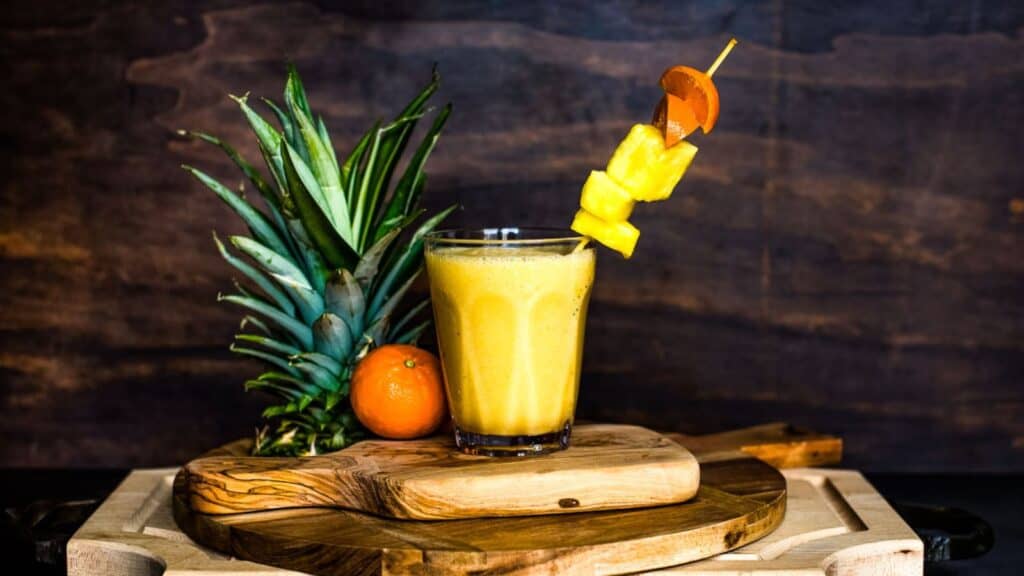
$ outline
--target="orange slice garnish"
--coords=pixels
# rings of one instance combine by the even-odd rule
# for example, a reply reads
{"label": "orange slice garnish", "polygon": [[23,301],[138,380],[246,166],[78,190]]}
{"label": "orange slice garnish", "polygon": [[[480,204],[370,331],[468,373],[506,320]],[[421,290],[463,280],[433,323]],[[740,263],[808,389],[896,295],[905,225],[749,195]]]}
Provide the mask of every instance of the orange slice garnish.
{"label": "orange slice garnish", "polygon": [[[673,119],[673,109],[670,102],[668,109],[668,122],[675,120],[687,125],[687,117],[691,116],[696,119],[697,125],[706,133],[711,132],[718,120],[718,90],[710,76],[698,70],[685,66],[675,66],[666,71],[662,76],[662,87],[667,95],[675,96],[681,100],[676,108],[676,117]],[[697,127],[692,127],[687,133],[691,133]]]}
{"label": "orange slice garnish", "polygon": [[664,133],[666,147],[671,147],[699,128],[706,134],[711,132],[718,118],[720,105],[718,91],[712,80],[713,75],[737,42],[733,38],[722,51],[709,69],[705,72],[686,66],[674,66],[665,71],[659,81],[665,95],[656,107],[652,123]]}
{"label": "orange slice garnish", "polygon": [[651,123],[661,130],[664,136],[666,148],[672,147],[701,126],[701,122],[693,105],[689,102],[673,94],[667,93],[659,103]]}

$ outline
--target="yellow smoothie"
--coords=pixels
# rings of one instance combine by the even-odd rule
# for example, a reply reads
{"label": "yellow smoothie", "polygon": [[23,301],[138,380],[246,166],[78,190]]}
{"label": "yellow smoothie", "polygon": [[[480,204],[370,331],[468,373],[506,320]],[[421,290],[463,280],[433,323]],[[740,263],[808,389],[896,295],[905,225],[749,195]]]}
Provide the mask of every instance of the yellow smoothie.
{"label": "yellow smoothie", "polygon": [[573,418],[578,388],[586,313],[594,277],[595,255],[593,248],[569,254],[564,247],[457,246],[428,249],[426,255],[434,314],[450,407],[456,424],[463,431],[479,434],[509,436],[546,434],[562,430]]}

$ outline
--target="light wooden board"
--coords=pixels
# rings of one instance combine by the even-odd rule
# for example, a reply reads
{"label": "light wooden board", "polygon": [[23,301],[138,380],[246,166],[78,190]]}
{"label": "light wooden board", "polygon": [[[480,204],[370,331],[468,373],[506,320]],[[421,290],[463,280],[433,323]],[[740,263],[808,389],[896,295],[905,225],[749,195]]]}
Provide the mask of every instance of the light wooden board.
{"label": "light wooden board", "polygon": [[457,450],[450,434],[412,441],[367,440],[339,452],[307,458],[260,458],[247,456],[246,445],[232,445],[236,453],[202,457],[187,464],[181,474],[181,485],[191,511],[212,514],[318,507],[339,507],[391,518],[423,520],[557,514],[650,507],[683,502],[697,494],[700,474],[697,461],[689,451],[663,435],[641,427],[624,425],[590,424],[575,427],[570,449],[538,457],[518,458],[496,458],[466,455]]}
{"label": "light wooden board", "polygon": [[776,469],[739,451],[726,451],[701,462],[701,484],[697,496],[688,502],[651,508],[523,517],[480,518],[446,521],[413,521],[388,519],[336,508],[313,508],[221,515],[200,514],[191,510],[179,474],[174,489],[174,518],[185,533],[216,550],[250,560],[326,576],[353,574],[437,574],[470,572],[496,574],[558,573],[565,574],[628,573],[663,567],[705,558],[741,546],[767,534],[781,522],[785,505],[785,481]]}
{"label": "light wooden board", "polygon": [[[809,576],[910,575],[922,574],[922,544],[885,501],[855,470],[804,469],[783,470],[787,485],[787,515],[775,531],[760,540],[724,555],[660,571],[666,574],[747,575],[758,576],[793,574]],[[134,471],[75,535],[68,547],[68,576],[137,576],[186,574],[216,576],[282,576],[301,573],[232,558],[194,543],[176,527],[172,515],[171,496],[175,469]]]}

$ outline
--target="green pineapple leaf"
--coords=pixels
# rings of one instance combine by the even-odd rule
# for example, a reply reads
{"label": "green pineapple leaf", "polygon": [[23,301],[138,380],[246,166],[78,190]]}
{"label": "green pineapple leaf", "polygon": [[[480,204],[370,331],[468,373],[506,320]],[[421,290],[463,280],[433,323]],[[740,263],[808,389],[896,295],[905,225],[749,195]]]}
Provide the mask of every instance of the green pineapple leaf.
{"label": "green pineapple leaf", "polygon": [[[351,228],[352,221],[349,213],[344,190],[341,183],[339,171],[333,151],[328,151],[328,146],[322,141],[315,125],[298,76],[293,66],[290,70],[285,92],[285,101],[308,152],[309,167],[319,186],[323,200],[326,204],[325,213],[335,226],[339,234],[349,245],[358,250]],[[301,178],[302,174],[297,157],[293,156],[292,161]]]}
{"label": "green pineapple leaf", "polygon": [[239,106],[256,136],[261,153],[276,182],[282,190],[286,190],[282,153],[282,135],[269,123],[247,104],[248,94],[241,97],[230,96]]}
{"label": "green pineapple leaf", "polygon": [[313,325],[314,350],[332,357],[340,361],[348,358],[352,351],[353,343],[353,338],[347,324],[338,316],[326,311]]}
{"label": "green pineapple leaf", "polygon": [[380,121],[374,123],[371,127],[360,139],[341,167],[340,171],[342,180],[346,183],[346,198],[350,206],[354,204],[354,195],[359,186],[359,182],[358,178],[360,173],[359,167],[363,161],[365,153],[374,135],[379,130]]}
{"label": "green pineapple leaf", "polygon": [[[254,167],[249,163],[232,147],[218,138],[201,131],[178,130],[178,134],[209,143],[221,149],[235,164],[252,183],[264,199],[267,205],[280,209],[280,200],[272,187],[268,184]],[[284,229],[278,231],[284,234]]]}
{"label": "green pineapple leaf", "polygon": [[390,336],[394,342],[401,344],[410,344],[415,345],[422,334],[432,323],[429,319],[406,331],[401,333],[393,334]]}
{"label": "green pineapple leaf", "polygon": [[292,356],[292,360],[302,360],[311,362],[329,371],[333,376],[338,377],[344,373],[344,369],[341,363],[327,355],[316,352],[308,352],[304,353],[299,353]]}
{"label": "green pineapple leaf", "polygon": [[401,228],[395,228],[376,242],[365,252],[356,267],[353,275],[357,282],[364,292],[369,290],[372,282],[378,273],[380,262],[393,242],[401,232]]}
{"label": "green pineapple leaf", "polygon": [[268,349],[283,355],[290,356],[301,354],[301,350],[293,345],[285,343],[270,337],[251,334],[236,334],[235,339],[241,341],[253,343],[260,345]]}
{"label": "green pineapple leaf", "polygon": [[326,391],[335,391],[339,389],[339,383],[337,377],[328,370],[317,364],[312,362],[301,360],[291,360],[290,363],[293,367],[306,376],[318,387]]}
{"label": "green pineapple leaf", "polygon": [[227,249],[214,232],[213,239],[223,259],[257,285],[285,314],[294,315],[295,311],[295,306],[285,293],[258,270],[243,260],[229,253]]}
{"label": "green pineapple leaf", "polygon": [[390,317],[392,313],[422,272],[422,266],[412,274],[383,304],[373,315],[373,321],[383,317]]}
{"label": "green pineapple leaf", "polygon": [[[430,298],[425,298],[411,308],[396,322],[392,324],[391,333],[393,334],[400,333],[419,316],[426,307],[430,305]],[[430,321],[428,319],[427,324],[429,325]]]}
{"label": "green pineapple leaf", "polygon": [[[316,125],[317,133],[330,156],[332,162],[335,167],[337,166],[337,160],[334,148],[322,116],[318,116]],[[341,180],[340,173],[339,174],[339,180]]]}
{"label": "green pineapple leaf", "polygon": [[253,380],[247,380],[244,384],[244,390],[248,392],[254,390],[260,390],[269,392],[279,396],[284,400],[296,400],[304,395],[298,390],[280,385],[269,381]]}
{"label": "green pineapple leaf", "polygon": [[354,277],[348,270],[341,268],[334,273],[327,283],[324,296],[325,302],[325,309],[343,320],[349,328],[352,335],[361,335],[364,326],[365,306],[365,299],[363,291]]}
{"label": "green pineapple leaf", "polygon": [[[272,381],[286,384],[299,390],[307,394],[316,394],[319,389],[318,387],[294,375],[275,371],[268,371],[260,375],[256,380],[265,381]],[[296,369],[294,373],[299,373]]]}
{"label": "green pineapple leaf", "polygon": [[233,236],[229,239],[237,249],[254,260],[265,270],[288,292],[299,307],[303,320],[308,323],[312,323],[324,310],[324,301],[320,294],[316,292],[310,284],[303,271],[286,257],[249,238],[240,236]]}
{"label": "green pineapple leaf", "polygon": [[416,230],[404,251],[397,253],[395,263],[387,265],[388,271],[379,285],[375,286],[375,294],[369,307],[369,315],[377,318],[377,313],[385,301],[391,296],[396,285],[404,280],[411,271],[422,264],[425,236],[430,232],[453,211],[459,206],[453,205],[428,219]]}
{"label": "green pineapple leaf", "polygon": [[255,327],[256,329],[269,336],[273,333],[264,322],[255,317],[250,315],[245,315],[240,323],[239,330],[246,330],[250,325]]}
{"label": "green pineapple leaf", "polygon": [[282,239],[266,216],[244,199],[234,193],[215,179],[200,170],[187,165],[181,166],[209,188],[242,218],[249,227],[255,237],[268,246],[275,250],[286,253],[288,250]]}
{"label": "green pineapple leaf", "polygon": [[229,350],[237,354],[253,357],[276,366],[297,376],[301,374],[295,367],[293,367],[284,359],[269,353],[259,350],[238,346],[233,344],[229,346]]}
{"label": "green pineapple leaf", "polygon": [[302,347],[308,349],[312,346],[312,333],[311,328],[293,317],[285,314],[276,308],[256,298],[231,294],[226,295],[218,295],[218,300],[230,302],[246,308],[263,316],[281,327]]}
{"label": "green pineapple leaf", "polygon": [[424,177],[423,169],[427,160],[435,146],[442,130],[451,112],[451,104],[447,104],[441,111],[435,119],[430,129],[416,150],[383,213],[373,238],[377,240],[385,235],[417,207],[419,200],[419,193],[422,189]]}
{"label": "green pineapple leaf", "polygon": [[[351,265],[358,260],[358,256],[340,236],[321,208],[305,186],[297,171],[291,154],[286,152],[284,162],[290,194],[293,199],[298,215],[313,245],[323,255],[326,262],[330,268],[346,267]],[[314,180],[310,185],[316,185]]]}

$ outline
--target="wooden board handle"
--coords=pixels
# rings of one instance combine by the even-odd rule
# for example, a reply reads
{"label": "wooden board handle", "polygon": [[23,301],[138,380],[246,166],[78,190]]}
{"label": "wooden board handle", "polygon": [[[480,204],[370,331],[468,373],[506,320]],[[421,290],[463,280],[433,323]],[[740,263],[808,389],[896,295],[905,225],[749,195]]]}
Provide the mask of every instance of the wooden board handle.
{"label": "wooden board handle", "polygon": [[811,431],[781,422],[775,422],[746,428],[705,435],[693,436],[669,432],[667,436],[687,447],[701,461],[714,458],[716,454],[733,451],[739,451],[760,459],[779,469],[835,465],[841,461],[843,445],[841,438]]}
{"label": "wooden board handle", "polygon": [[224,514],[258,510],[300,507],[334,506],[358,509],[358,490],[345,489],[355,481],[352,469],[357,467],[354,461],[346,463],[347,458],[311,459],[272,457],[263,458],[240,455],[236,456],[208,456],[188,463],[181,471],[180,478],[187,486],[191,506],[206,513]]}

